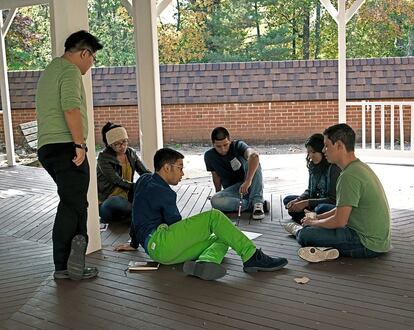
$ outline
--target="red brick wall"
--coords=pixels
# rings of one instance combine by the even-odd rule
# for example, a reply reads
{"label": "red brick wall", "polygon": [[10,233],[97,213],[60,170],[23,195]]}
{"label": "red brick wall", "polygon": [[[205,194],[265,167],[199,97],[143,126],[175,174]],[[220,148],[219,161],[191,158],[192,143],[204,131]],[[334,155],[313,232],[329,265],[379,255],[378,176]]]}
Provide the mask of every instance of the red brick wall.
{"label": "red brick wall", "polygon": [[[175,143],[210,142],[210,134],[213,127],[224,126],[228,128],[233,138],[241,138],[251,142],[263,143],[302,142],[312,133],[321,132],[327,127],[336,123],[338,119],[337,108],[337,101],[307,101],[287,102],[266,102],[227,104],[202,104],[166,105],[162,107],[162,118],[165,143]],[[127,130],[132,144],[138,144],[139,136],[139,130],[138,111],[137,107],[95,107],[95,135],[97,144],[101,143],[100,129],[108,120],[123,125]],[[17,109],[12,111],[12,118],[16,144],[21,144],[21,138],[17,131],[17,125],[35,119],[34,109]],[[358,107],[348,108],[347,115],[347,121],[355,130],[360,140],[361,133],[361,111]],[[410,108],[404,108],[405,141],[410,141]],[[396,108],[395,115],[395,124],[396,122],[395,138],[399,140],[398,112]],[[376,116],[377,142],[379,142],[380,124],[380,116],[378,112]],[[0,115],[0,142],[4,143],[4,135],[2,115]],[[370,140],[370,111],[366,114],[367,122],[367,139]],[[387,133],[389,136],[390,109],[386,109],[386,121]]]}
{"label": "red brick wall", "polygon": [[278,102],[226,104],[203,104],[167,106],[163,108],[164,142],[182,142],[186,141],[195,142],[209,142],[211,130],[217,126],[224,126],[229,130],[232,137],[237,138],[242,138],[248,141],[267,143],[301,141],[311,133],[322,130],[326,127],[337,122],[337,103],[332,101],[324,101],[320,102]]}
{"label": "red brick wall", "polygon": [[120,124],[126,128],[130,140],[134,145],[139,143],[139,130],[138,107],[125,106],[123,107],[95,107],[94,117],[95,119],[95,136],[96,144],[102,144],[101,131],[102,127],[106,124],[107,120],[117,124]]}

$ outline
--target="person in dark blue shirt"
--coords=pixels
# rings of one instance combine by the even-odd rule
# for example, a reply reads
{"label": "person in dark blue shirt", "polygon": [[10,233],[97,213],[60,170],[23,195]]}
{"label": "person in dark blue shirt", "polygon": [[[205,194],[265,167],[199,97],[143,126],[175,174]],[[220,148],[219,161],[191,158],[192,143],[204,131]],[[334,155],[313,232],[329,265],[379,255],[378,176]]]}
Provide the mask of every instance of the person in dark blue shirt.
{"label": "person in dark blue shirt", "polygon": [[240,199],[242,197],[242,211],[253,210],[252,218],[256,220],[260,220],[264,218],[267,205],[263,198],[263,178],[258,153],[244,142],[240,140],[231,141],[229,131],[223,127],[217,127],[212,131],[211,136],[213,147],[205,153],[204,158],[207,171],[212,172],[212,177],[216,192],[211,199],[211,203],[212,207],[225,212],[237,211],[239,207]]}
{"label": "person in dark blue shirt", "polygon": [[[230,247],[239,254],[243,262],[243,268],[244,272],[273,271],[283,268],[288,262],[285,258],[271,258],[255,247],[254,243],[241,232],[221,211],[214,209],[183,219],[180,214],[176,204],[176,194],[169,185],[177,185],[183,176],[183,155],[175,150],[167,148],[162,148],[155,153],[154,160],[155,174],[143,174],[135,184],[132,223],[136,237],[147,253],[153,260],[163,264],[174,264],[184,262],[183,271],[188,275],[192,275],[205,280],[214,280],[220,278],[226,274],[226,269],[220,264]],[[123,249],[118,247],[118,251]]]}

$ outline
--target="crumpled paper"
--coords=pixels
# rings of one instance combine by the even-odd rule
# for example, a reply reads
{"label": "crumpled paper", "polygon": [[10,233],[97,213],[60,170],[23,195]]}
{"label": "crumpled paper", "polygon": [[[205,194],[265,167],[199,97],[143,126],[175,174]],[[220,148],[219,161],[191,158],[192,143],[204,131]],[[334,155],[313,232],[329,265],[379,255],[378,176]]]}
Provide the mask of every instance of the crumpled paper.
{"label": "crumpled paper", "polygon": [[296,283],[301,284],[307,284],[310,280],[309,278],[304,276],[305,277],[297,278],[294,279]]}

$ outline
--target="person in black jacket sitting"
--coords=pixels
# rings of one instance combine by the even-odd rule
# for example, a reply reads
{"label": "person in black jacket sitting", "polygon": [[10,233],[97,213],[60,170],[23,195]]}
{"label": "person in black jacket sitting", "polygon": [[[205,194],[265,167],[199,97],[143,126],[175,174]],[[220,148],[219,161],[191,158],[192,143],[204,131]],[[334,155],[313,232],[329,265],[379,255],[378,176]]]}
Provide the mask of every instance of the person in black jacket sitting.
{"label": "person in black jacket sitting", "polygon": [[302,219],[305,215],[304,210],[313,211],[317,214],[322,214],[336,207],[336,183],[341,171],[337,165],[329,163],[323,153],[324,143],[324,136],[321,134],[314,134],[306,140],[305,145],[307,149],[307,155],[306,160],[309,173],[309,179],[308,188],[300,195],[289,195],[284,198],[283,202],[293,220],[300,224]]}
{"label": "person in black jacket sitting", "polygon": [[97,163],[97,173],[99,213],[102,222],[109,222],[130,221],[131,219],[134,179],[134,174],[136,171],[140,175],[150,172],[137,155],[134,149],[128,146],[128,136],[124,127],[109,122],[108,121],[102,129],[102,138],[105,145],[105,149],[99,153]]}

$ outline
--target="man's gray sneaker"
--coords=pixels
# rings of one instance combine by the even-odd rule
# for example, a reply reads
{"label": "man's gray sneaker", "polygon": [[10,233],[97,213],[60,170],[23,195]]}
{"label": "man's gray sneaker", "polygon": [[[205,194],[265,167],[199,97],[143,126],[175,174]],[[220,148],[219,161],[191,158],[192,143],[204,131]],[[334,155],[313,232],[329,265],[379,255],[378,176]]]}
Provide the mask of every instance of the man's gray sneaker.
{"label": "man's gray sneaker", "polygon": [[54,279],[69,279],[69,275],[67,270],[60,270],[58,271],[54,271],[53,275]]}
{"label": "man's gray sneaker", "polygon": [[[89,279],[97,276],[98,272],[98,269],[95,267],[85,267],[83,271],[82,278],[80,279]],[[69,270],[60,270],[54,272],[53,276],[55,280],[64,279],[70,279],[70,277],[68,271]]]}
{"label": "man's gray sneaker", "polygon": [[304,260],[313,263],[332,260],[337,259],[339,256],[339,251],[336,249],[328,247],[303,247],[298,250],[298,256]]}
{"label": "man's gray sneaker", "polygon": [[183,266],[183,272],[187,275],[195,276],[200,278],[204,280],[215,280],[220,278],[226,275],[226,269],[221,265],[216,263],[208,262],[204,262],[186,261]]}
{"label": "man's gray sneaker", "polygon": [[284,223],[282,224],[285,231],[294,236],[296,236],[298,231],[304,228],[300,225],[292,221],[293,222]]}
{"label": "man's gray sneaker", "polygon": [[68,272],[70,278],[74,280],[79,280],[83,278],[83,274],[85,267],[85,256],[87,244],[86,237],[82,235],[76,235],[72,240],[71,245],[71,249],[67,264],[67,268]]}

